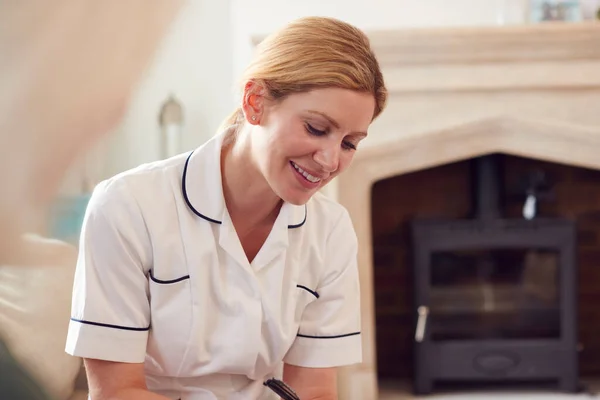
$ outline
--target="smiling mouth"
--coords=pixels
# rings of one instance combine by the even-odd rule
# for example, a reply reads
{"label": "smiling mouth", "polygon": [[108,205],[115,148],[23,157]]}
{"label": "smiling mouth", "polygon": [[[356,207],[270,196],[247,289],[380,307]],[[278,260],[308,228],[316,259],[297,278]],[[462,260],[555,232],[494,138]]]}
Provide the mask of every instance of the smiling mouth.
{"label": "smiling mouth", "polygon": [[291,165],[308,181],[312,183],[317,183],[321,181],[321,178],[316,177],[310,174],[304,170],[292,161],[290,161]]}

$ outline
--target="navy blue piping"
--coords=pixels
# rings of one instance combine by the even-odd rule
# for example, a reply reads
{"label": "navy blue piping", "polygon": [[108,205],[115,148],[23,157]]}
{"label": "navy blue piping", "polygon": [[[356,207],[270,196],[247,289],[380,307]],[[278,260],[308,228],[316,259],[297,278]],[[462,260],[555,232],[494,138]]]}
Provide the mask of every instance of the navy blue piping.
{"label": "navy blue piping", "polygon": [[310,289],[305,286],[301,285],[296,285],[297,288],[300,288],[305,290],[310,293],[317,298],[321,297],[320,296],[317,292]]}
{"label": "navy blue piping", "polygon": [[[222,221],[216,220],[206,216],[197,211],[191,203],[189,199],[187,194],[186,181],[187,172],[189,161],[193,153],[193,150],[187,158],[185,163],[183,172],[182,177],[182,193],[185,201],[187,205],[192,211],[196,215],[210,222],[218,224],[222,224]],[[288,229],[293,229],[298,228],[304,225],[306,221],[307,215],[307,208],[305,204],[305,213],[303,221],[301,223],[293,225],[288,225]]]}
{"label": "navy blue piping", "polygon": [[305,204],[305,213],[303,221],[301,223],[293,225],[288,225],[288,229],[293,229],[298,228],[304,225],[306,221],[307,217],[307,207]]}
{"label": "navy blue piping", "polygon": [[[196,210],[192,204],[187,194],[187,189],[185,181],[187,174],[187,168],[193,153],[195,152],[192,151],[186,160],[183,169],[183,173],[181,177],[181,190],[183,193],[183,198],[185,202],[192,212],[201,218],[213,223],[218,224],[224,223],[215,219],[210,218]],[[306,213],[307,215],[306,203],[304,206],[304,220],[298,224],[294,225],[288,225],[288,229],[292,229],[299,228],[306,222]]]}
{"label": "navy blue piping", "polygon": [[108,324],[103,323],[81,320],[73,318],[70,318],[71,321],[77,322],[85,324],[97,326],[110,328],[123,330],[134,331],[148,331],[151,327],[141,328],[130,327]]}
{"label": "navy blue piping", "polygon": [[202,214],[195,209],[188,198],[186,186],[186,178],[189,161],[193,153],[193,150],[186,160],[182,177],[182,191],[184,199],[189,208],[198,216],[210,222],[218,224],[222,224],[222,222],[208,217]]}
{"label": "navy blue piping", "polygon": [[300,337],[306,338],[323,339],[333,339],[346,337],[358,335],[361,333],[359,332],[356,332],[352,333],[340,335],[332,336],[314,336],[299,334],[298,332],[297,336]]}
{"label": "navy blue piping", "polygon": [[151,280],[157,283],[162,284],[171,284],[179,282],[190,278],[190,275],[183,276],[179,278],[171,280],[161,280],[154,277],[153,274],[152,270],[150,270],[150,276]]}

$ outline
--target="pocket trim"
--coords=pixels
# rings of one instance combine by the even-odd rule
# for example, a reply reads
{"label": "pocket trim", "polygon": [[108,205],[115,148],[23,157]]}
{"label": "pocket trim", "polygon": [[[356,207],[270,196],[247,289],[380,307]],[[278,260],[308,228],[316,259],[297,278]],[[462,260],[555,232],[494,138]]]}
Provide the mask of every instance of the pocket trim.
{"label": "pocket trim", "polygon": [[321,296],[317,292],[310,289],[305,286],[297,284],[296,287],[304,290],[310,293],[315,297],[318,299]]}
{"label": "pocket trim", "polygon": [[190,278],[190,275],[182,276],[182,277],[171,280],[161,280],[154,277],[153,272],[151,269],[149,275],[151,280],[156,283],[161,284],[173,284]]}

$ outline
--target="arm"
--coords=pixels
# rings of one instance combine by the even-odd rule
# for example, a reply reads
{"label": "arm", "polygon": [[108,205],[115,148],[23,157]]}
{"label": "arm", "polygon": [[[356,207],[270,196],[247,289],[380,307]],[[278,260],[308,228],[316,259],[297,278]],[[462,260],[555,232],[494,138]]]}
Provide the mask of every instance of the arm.
{"label": "arm", "polygon": [[323,266],[323,275],[316,290],[320,296],[305,308],[300,323],[298,335],[284,359],[284,382],[293,388],[299,395],[302,400],[337,400],[336,367],[354,364],[362,362],[362,355],[360,331],[360,297],[357,262],[357,241],[349,215],[344,211],[332,229],[327,241],[327,250]]}
{"label": "arm", "polygon": [[124,363],[114,362],[92,359],[85,359],[85,364],[88,380],[90,400],[169,400],[166,397],[152,393],[146,387],[144,372],[144,365],[141,363]]}
{"label": "arm", "polygon": [[337,372],[335,368],[314,368],[300,367],[288,364],[284,364],[283,381],[291,387],[298,395],[301,400],[337,400]]}
{"label": "arm", "polygon": [[143,367],[150,323],[150,307],[146,271],[152,260],[152,254],[144,220],[137,203],[122,180],[104,181],[96,187],[88,206],[82,229],[78,261],[75,274],[72,304],[72,316],[67,337],[66,353],[85,359],[92,400],[153,399],[146,388]]}

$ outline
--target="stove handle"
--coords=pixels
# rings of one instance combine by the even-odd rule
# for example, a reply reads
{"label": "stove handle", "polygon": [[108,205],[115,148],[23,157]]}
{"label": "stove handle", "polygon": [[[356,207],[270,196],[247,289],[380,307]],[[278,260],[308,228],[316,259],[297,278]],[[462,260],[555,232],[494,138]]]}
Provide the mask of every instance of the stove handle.
{"label": "stove handle", "polygon": [[417,311],[418,313],[418,319],[415,334],[415,341],[419,343],[423,341],[425,335],[427,320],[429,313],[429,308],[426,306],[420,306]]}

